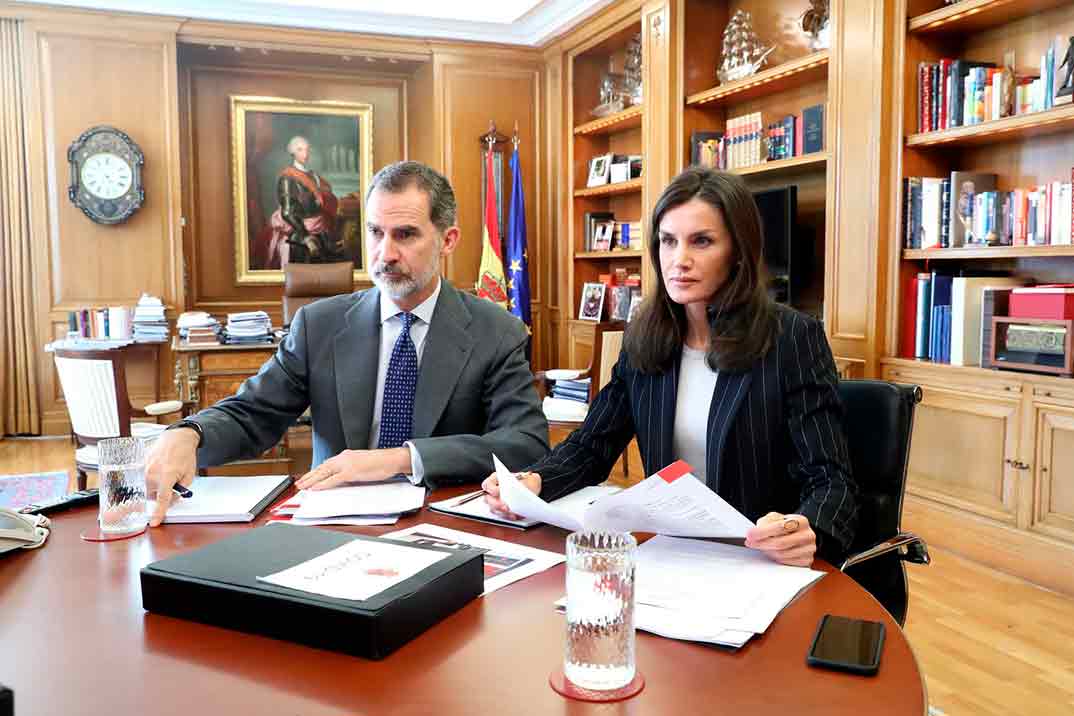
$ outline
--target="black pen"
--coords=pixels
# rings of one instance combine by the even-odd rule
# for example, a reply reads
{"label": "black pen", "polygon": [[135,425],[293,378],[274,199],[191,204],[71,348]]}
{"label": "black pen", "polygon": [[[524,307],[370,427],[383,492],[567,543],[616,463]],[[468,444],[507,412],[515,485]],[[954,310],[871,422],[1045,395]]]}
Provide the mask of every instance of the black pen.
{"label": "black pen", "polygon": [[189,489],[179,483],[177,483],[172,486],[173,491],[174,491],[184,498],[193,498],[193,492]]}

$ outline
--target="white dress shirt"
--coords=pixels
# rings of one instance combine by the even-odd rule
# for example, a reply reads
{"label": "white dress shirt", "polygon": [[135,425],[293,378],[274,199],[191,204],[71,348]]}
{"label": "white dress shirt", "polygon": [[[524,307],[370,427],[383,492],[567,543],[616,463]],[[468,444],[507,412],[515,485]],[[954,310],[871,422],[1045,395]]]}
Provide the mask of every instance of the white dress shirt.
{"label": "white dress shirt", "polygon": [[709,413],[717,379],[717,372],[711,369],[706,360],[707,351],[693,349],[683,345],[677,390],[676,409],[673,433],[673,453],[676,458],[686,461],[693,469],[693,474],[704,484],[706,477],[707,442]]}
{"label": "white dress shirt", "polygon": [[[378,374],[374,408],[371,427],[369,449],[376,449],[379,441],[384,385],[393,347],[403,328],[402,311],[382,290],[380,296],[380,314],[381,324]],[[441,289],[441,279],[437,276],[435,289],[431,296],[411,311],[415,318],[411,325],[410,335],[415,347],[419,369],[422,361],[424,344]],[[413,484],[421,484],[425,474],[420,455],[411,441],[403,443],[410,450],[412,465],[411,473],[407,476]]]}

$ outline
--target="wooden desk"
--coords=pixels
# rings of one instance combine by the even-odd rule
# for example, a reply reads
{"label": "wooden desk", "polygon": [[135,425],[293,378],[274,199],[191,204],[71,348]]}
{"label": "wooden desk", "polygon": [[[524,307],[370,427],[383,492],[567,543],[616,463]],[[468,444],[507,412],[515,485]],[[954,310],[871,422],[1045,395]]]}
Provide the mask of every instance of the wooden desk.
{"label": "wooden desk", "polygon": [[[278,343],[251,345],[227,345],[223,344],[191,345],[173,335],[172,350],[175,355],[174,381],[178,397],[184,404],[183,416],[192,414],[236,393],[244,380],[256,374],[262,365],[275,353]],[[207,474],[249,475],[260,474],[281,474],[293,471],[286,434],[278,445],[258,459],[238,461],[222,467],[207,469]]]}
{"label": "wooden desk", "polygon": [[[618,705],[595,705],[566,701],[547,686],[548,674],[562,660],[564,621],[551,604],[565,592],[562,565],[474,601],[382,661],[372,661],[148,613],[141,609],[138,571],[144,564],[233,535],[247,525],[168,525],[129,540],[110,543],[85,543],[77,535],[95,519],[96,507],[56,514],[52,535],[41,549],[10,554],[0,560],[0,682],[14,689],[18,716],[85,714],[212,716],[216,714],[388,715],[620,714],[657,715],[768,714],[801,716],[843,714],[925,714],[926,702],[922,677],[905,635],[873,598],[848,577],[837,572],[825,576],[779,616],[766,633],[736,652],[637,632],[637,664],[648,681],[640,696]],[[809,668],[804,659],[818,619],[829,612],[884,621],[888,632],[878,676],[864,677]],[[424,512],[390,528],[341,528],[372,535],[425,521],[562,552],[566,532],[547,526],[523,532]],[[438,498],[462,492],[457,488],[436,494]]]}

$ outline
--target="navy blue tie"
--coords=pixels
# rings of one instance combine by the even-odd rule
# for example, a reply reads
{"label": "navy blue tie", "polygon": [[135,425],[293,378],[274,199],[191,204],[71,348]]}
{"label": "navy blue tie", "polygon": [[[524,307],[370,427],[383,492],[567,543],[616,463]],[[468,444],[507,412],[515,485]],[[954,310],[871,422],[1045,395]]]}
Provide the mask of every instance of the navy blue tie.
{"label": "navy blue tie", "polygon": [[410,330],[415,318],[412,313],[400,313],[403,323],[403,328],[394,345],[388,365],[383,392],[378,448],[395,448],[401,446],[412,437],[412,425],[414,400],[418,375],[418,365],[416,349],[410,334]]}

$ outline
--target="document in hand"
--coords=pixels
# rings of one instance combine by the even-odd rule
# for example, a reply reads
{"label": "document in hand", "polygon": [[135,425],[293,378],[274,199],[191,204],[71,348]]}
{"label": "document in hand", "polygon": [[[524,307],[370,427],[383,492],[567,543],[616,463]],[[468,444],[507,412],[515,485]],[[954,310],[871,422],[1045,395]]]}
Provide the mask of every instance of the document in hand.
{"label": "document in hand", "polygon": [[[193,498],[174,497],[164,519],[164,523],[250,522],[292,483],[288,475],[267,475],[263,476],[233,477],[196,477],[190,486]],[[155,501],[150,501],[147,509],[151,515],[155,507]]]}
{"label": "document in hand", "polygon": [[689,473],[693,469],[683,461],[677,461],[633,487],[597,501],[585,508],[581,514],[568,512],[546,502],[523,486],[494,455],[502,498],[514,513],[574,531],[597,530],[628,532],[636,531],[686,537],[721,538],[743,538],[753,523]]}

